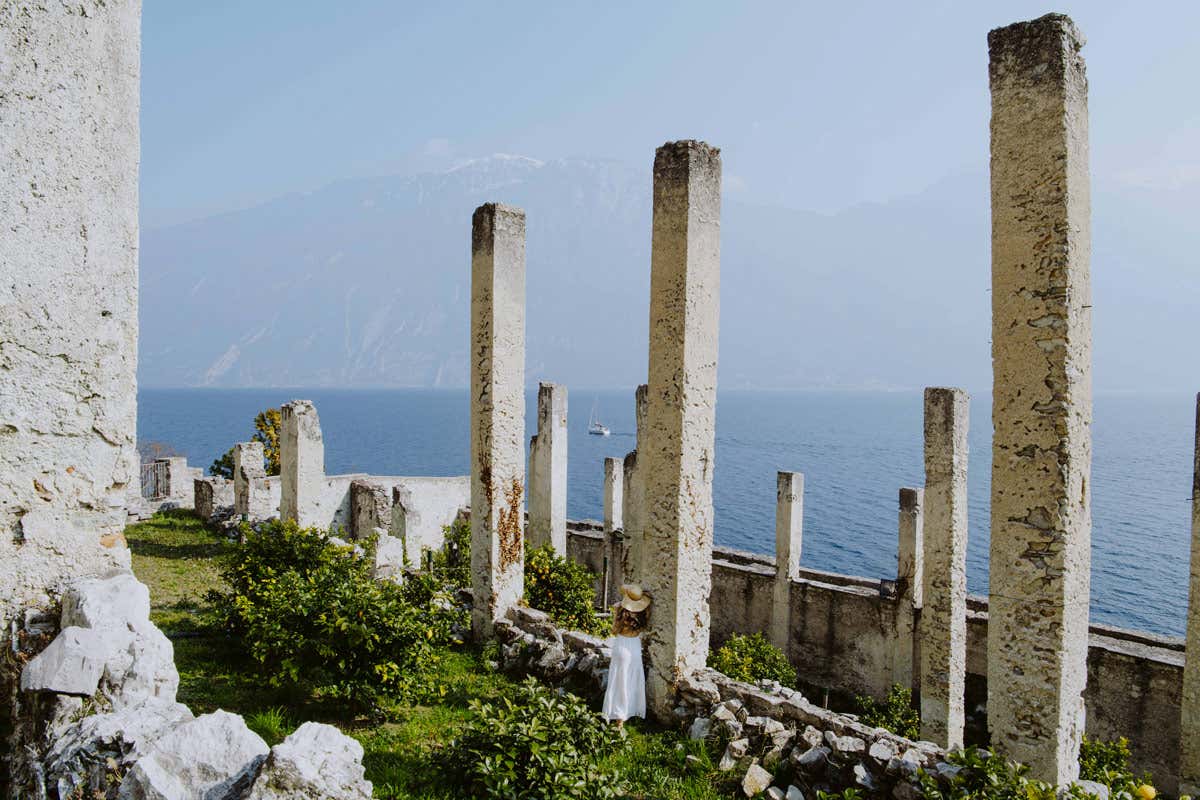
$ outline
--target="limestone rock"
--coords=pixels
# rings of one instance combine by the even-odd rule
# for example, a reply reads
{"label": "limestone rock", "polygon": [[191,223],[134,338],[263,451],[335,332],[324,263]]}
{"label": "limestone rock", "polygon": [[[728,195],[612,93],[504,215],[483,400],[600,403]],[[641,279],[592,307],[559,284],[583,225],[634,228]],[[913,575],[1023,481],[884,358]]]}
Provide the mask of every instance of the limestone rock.
{"label": "limestone rock", "polygon": [[785,800],[785,793],[780,787],[770,786],[766,791],[766,796],[772,800]]}
{"label": "limestone rock", "polygon": [[729,742],[723,755],[718,765],[719,771],[729,771],[735,768],[741,759],[745,757],[749,749],[749,739],[741,738]]}
{"label": "limestone rock", "polygon": [[187,707],[181,704],[153,698],[138,706],[108,713],[87,716],[65,728],[57,737],[43,761],[46,784],[56,788],[59,797],[114,797],[117,787],[109,782],[109,758],[120,769],[127,767],[147,752],[154,743],[174,727],[193,718]]}
{"label": "limestone rock", "polygon": [[786,791],[785,800],[805,800],[803,793],[799,788],[794,785],[790,785]]}
{"label": "limestone rock", "polygon": [[307,722],[272,749],[246,800],[303,800],[307,798],[323,798],[327,800],[369,800],[372,794],[372,784],[365,780],[362,763],[363,749],[359,743],[330,725]]}
{"label": "limestone rock", "polygon": [[832,745],[834,752],[842,756],[856,756],[865,752],[866,748],[866,743],[861,738],[849,736],[843,736],[834,738]]}
{"label": "limestone rock", "polygon": [[706,717],[696,717],[689,728],[689,738],[693,740],[703,740],[707,738],[710,732],[712,724],[710,719]]}
{"label": "limestone rock", "polygon": [[896,756],[896,747],[886,740],[878,740],[871,744],[868,750],[868,756],[881,765],[886,765],[890,760]]}
{"label": "limestone rock", "polygon": [[750,766],[745,775],[742,782],[742,788],[743,794],[747,797],[753,797],[763,793],[770,785],[773,779],[773,775],[758,764],[756,763]]}
{"label": "limestone rock", "polygon": [[403,573],[405,560],[405,548],[403,539],[389,535],[385,532],[377,535],[375,551],[374,575],[377,579],[394,578]]}
{"label": "limestone rock", "polygon": [[819,745],[802,752],[798,747],[793,749],[791,758],[796,767],[808,773],[820,774],[827,768],[831,751],[827,748]]}
{"label": "limestone rock", "polygon": [[241,717],[224,711],[217,711],[181,724],[159,739],[150,750],[136,761],[121,783],[118,795],[119,800],[232,800],[241,796],[252,782],[269,749],[264,741],[247,727]]}
{"label": "limestone rock", "polygon": [[[1110,794],[1109,787],[1101,783],[1095,781],[1079,779],[1073,782],[1071,786],[1076,787],[1097,800],[1109,800]],[[1064,790],[1060,790],[1059,797],[1067,797],[1070,795]]]}
{"label": "limestone rock", "polygon": [[21,691],[43,691],[82,696],[90,696],[96,693],[103,670],[107,650],[101,635],[87,628],[69,627],[62,630],[47,648],[25,664],[21,674]]}
{"label": "limestone rock", "polygon": [[864,764],[854,764],[853,771],[856,784],[869,792],[873,792],[877,790],[878,786],[877,782],[872,774]]}
{"label": "limestone rock", "polygon": [[149,589],[130,573],[121,573],[107,578],[94,578],[75,581],[63,594],[61,624],[63,628],[74,626],[99,630],[106,628],[136,628],[149,621],[150,607]]}

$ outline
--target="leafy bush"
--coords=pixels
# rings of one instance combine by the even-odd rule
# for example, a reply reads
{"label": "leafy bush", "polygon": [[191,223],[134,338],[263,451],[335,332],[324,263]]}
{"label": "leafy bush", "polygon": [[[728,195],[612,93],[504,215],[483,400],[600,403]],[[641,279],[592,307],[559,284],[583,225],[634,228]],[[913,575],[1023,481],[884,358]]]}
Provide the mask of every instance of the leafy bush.
{"label": "leafy bush", "polygon": [[432,563],[434,575],[449,585],[459,587],[471,587],[471,529],[469,520],[457,519],[450,525],[444,527],[444,547],[433,554]]}
{"label": "leafy bush", "polygon": [[472,701],[470,721],[443,754],[445,773],[460,782],[467,796],[521,800],[583,800],[587,798],[615,798],[621,796],[620,777],[614,769],[603,767],[600,760],[615,751],[624,734],[614,729],[575,695],[555,693],[530,678],[518,686],[512,696],[489,702]]}
{"label": "leafy bush", "polygon": [[1154,800],[1157,794],[1148,773],[1135,778],[1130,765],[1131,755],[1126,738],[1122,737],[1114,741],[1091,739],[1084,736],[1079,750],[1080,779],[1096,781],[1109,787],[1111,800]]}
{"label": "leafy bush", "polygon": [[1057,800],[1055,788],[1047,783],[1031,780],[1026,777],[1028,766],[1006,760],[1002,755],[972,747],[949,753],[946,759],[949,763],[963,768],[949,780],[947,785],[942,785],[934,775],[923,770],[919,774],[921,793],[925,800],[1002,800]]}
{"label": "leafy bush", "polygon": [[524,587],[524,599],[530,606],[546,612],[556,623],[569,628],[597,634],[604,632],[604,622],[596,613],[594,606],[594,583],[596,576],[584,566],[556,553],[550,544],[536,549],[530,549],[526,555]]}
{"label": "leafy bush", "polygon": [[892,686],[885,700],[881,703],[868,696],[858,696],[856,700],[861,709],[861,718],[864,723],[874,727],[879,727],[909,739],[916,740],[920,738],[920,716],[918,710],[914,707],[911,690],[897,684]]}
{"label": "leafy bush", "polygon": [[221,573],[231,588],[228,594],[213,597],[226,630],[239,639],[251,657],[265,667],[265,676],[272,685],[290,685],[324,695],[343,698],[363,708],[383,699],[413,697],[438,657],[436,647],[450,642],[461,616],[443,597],[373,578],[372,556],[356,556],[351,549],[332,544],[323,530],[299,528],[294,522],[271,521],[257,530],[243,524],[243,542],[233,547],[225,558]]}
{"label": "leafy bush", "polygon": [[787,687],[795,687],[797,675],[784,653],[772,644],[760,633],[732,636],[718,649],[709,654],[708,665],[733,679],[752,683],[764,679],[775,681]]}

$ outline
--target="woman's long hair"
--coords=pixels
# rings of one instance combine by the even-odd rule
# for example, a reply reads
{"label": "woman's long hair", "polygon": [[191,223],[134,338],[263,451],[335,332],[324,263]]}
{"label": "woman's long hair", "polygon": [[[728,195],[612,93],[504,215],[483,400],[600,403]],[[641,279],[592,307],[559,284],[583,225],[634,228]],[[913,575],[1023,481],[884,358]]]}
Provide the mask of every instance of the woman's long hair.
{"label": "woman's long hair", "polygon": [[616,626],[618,630],[634,633],[640,633],[645,629],[648,615],[648,608],[641,611],[635,612],[618,605],[616,611]]}

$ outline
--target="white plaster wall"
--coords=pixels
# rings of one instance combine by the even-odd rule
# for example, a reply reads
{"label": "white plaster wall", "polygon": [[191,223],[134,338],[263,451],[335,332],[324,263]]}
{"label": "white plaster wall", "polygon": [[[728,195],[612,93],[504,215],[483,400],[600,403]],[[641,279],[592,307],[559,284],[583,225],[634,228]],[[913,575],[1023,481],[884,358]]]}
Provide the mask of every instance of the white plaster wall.
{"label": "white plaster wall", "polygon": [[98,573],[129,562],[121,537],[127,487],[137,482],[136,429],[140,0],[30,3],[0,0],[0,219],[4,219],[0,253],[0,620],[20,606],[44,600],[70,578]]}
{"label": "white plaster wall", "polygon": [[438,550],[444,543],[444,528],[453,522],[460,509],[471,506],[470,476],[456,477],[408,477],[395,479],[393,494],[393,512],[391,534],[404,540],[406,553],[411,564],[419,564],[422,549]]}

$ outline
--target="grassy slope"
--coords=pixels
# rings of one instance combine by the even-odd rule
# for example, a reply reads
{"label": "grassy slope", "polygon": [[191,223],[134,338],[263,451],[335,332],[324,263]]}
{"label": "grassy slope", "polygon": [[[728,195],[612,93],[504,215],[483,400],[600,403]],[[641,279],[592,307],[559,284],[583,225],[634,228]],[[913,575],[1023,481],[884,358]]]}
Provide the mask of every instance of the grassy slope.
{"label": "grassy slope", "polygon": [[[436,800],[459,796],[439,787],[440,777],[429,761],[430,752],[449,741],[467,717],[471,699],[494,697],[511,685],[510,679],[487,668],[478,654],[470,650],[447,652],[436,679],[439,703],[401,707],[394,721],[381,724],[341,716],[338,709],[267,685],[260,670],[218,631],[209,626],[206,592],[223,588],[216,561],[228,545],[189,512],[166,512],[126,530],[136,575],[151,588],[152,620],[174,640],[176,664],[181,676],[179,699],[199,714],[222,708],[245,715],[249,724],[271,744],[278,742],[301,721],[313,719],[336,724],[364,744],[364,763],[377,797],[399,800]],[[734,796],[731,776],[716,772],[709,755],[699,743],[682,741],[673,733],[647,729],[634,722],[626,748],[612,758],[632,787],[630,797],[663,800],[715,800]]]}

